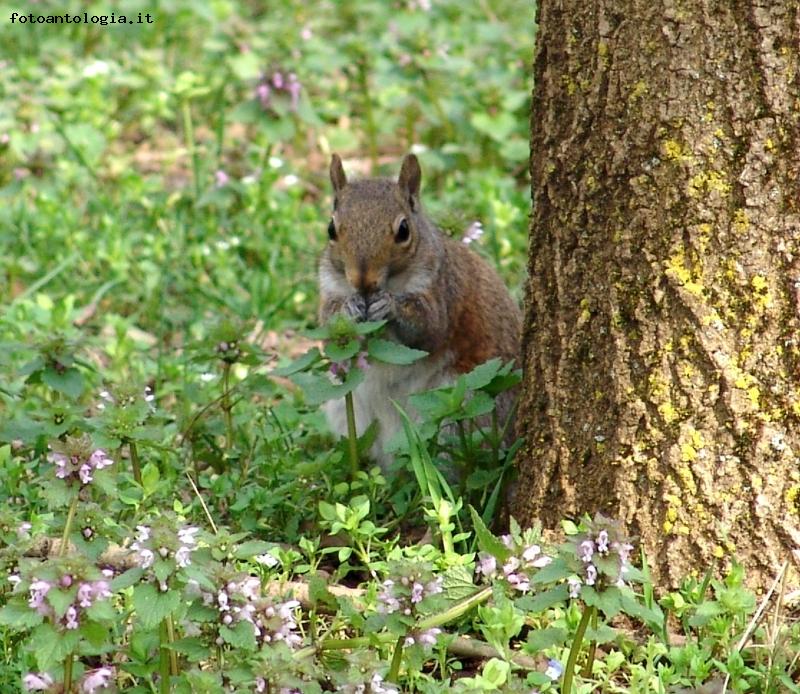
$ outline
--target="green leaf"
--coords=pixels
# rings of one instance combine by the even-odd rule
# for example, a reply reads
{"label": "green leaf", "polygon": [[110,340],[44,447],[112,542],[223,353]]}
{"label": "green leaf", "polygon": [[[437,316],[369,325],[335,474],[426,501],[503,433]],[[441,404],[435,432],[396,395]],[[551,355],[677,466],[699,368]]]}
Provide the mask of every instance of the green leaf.
{"label": "green leaf", "polygon": [[333,341],[326,342],[324,349],[326,356],[335,362],[342,362],[352,358],[360,351],[360,344],[358,340],[354,339],[350,339],[347,343],[341,345]]}
{"label": "green leaf", "polygon": [[496,658],[491,658],[484,667],[481,675],[487,684],[499,689],[507,680],[510,670],[511,665],[507,662]]}
{"label": "green leaf", "polygon": [[152,583],[136,585],[133,592],[133,605],[142,627],[146,629],[153,629],[159,625],[161,621],[176,610],[180,603],[180,595],[177,591],[171,590],[161,593]]}
{"label": "green leaf", "polygon": [[66,395],[72,399],[77,399],[82,393],[84,389],[84,384],[82,374],[75,368],[69,368],[60,373],[52,368],[48,367],[42,373],[42,381],[51,388]]}
{"label": "green leaf", "polygon": [[554,587],[536,594],[525,596],[514,601],[517,607],[527,612],[534,614],[541,613],[550,608],[556,605],[567,601],[569,594],[568,586],[565,584],[560,584]]}
{"label": "green leaf", "polygon": [[62,631],[58,630],[50,624],[41,624],[32,631],[29,642],[33,647],[39,670],[45,671],[62,662],[66,655],[74,651],[80,639],[80,635],[77,630],[68,630]]}
{"label": "green leaf", "polygon": [[15,597],[0,609],[0,625],[4,625],[22,629],[30,628],[41,623],[44,617],[29,606],[24,598]]}
{"label": "green leaf", "polygon": [[539,585],[556,582],[566,578],[574,573],[567,565],[565,561],[562,557],[556,557],[551,563],[542,568],[532,577],[531,582],[536,585]]}
{"label": "green leaf", "polygon": [[303,389],[307,404],[311,406],[317,406],[329,400],[343,397],[354,390],[364,379],[364,372],[355,368],[350,370],[342,384],[332,383],[326,374],[296,373],[290,377],[293,382]]}
{"label": "green leaf", "polygon": [[595,629],[590,627],[586,630],[584,639],[589,642],[593,641],[599,644],[614,642],[619,635],[619,631],[610,626],[601,624]]}
{"label": "green leaf", "polygon": [[[526,646],[526,652],[538,653],[555,646],[562,646],[568,637],[568,630],[558,627],[548,627],[543,629],[533,630],[529,632]],[[517,601],[518,606],[520,601]]]}
{"label": "green leaf", "polygon": [[116,577],[111,581],[110,588],[111,592],[117,592],[129,587],[139,582],[145,571],[139,567],[133,567],[122,574]]}
{"label": "green leaf", "polygon": [[622,608],[619,589],[613,586],[606,588],[602,591],[598,591],[589,586],[583,586],[581,592],[581,597],[587,605],[597,607],[604,615],[608,619],[612,618],[622,611]]}
{"label": "green leaf", "polygon": [[466,374],[462,377],[467,387],[472,390],[476,390],[488,385],[501,369],[502,365],[502,361],[498,358],[494,358],[476,366],[473,370]]}
{"label": "green leaf", "polygon": [[712,601],[705,601],[699,605],[695,613],[689,620],[689,625],[693,627],[700,627],[704,626],[713,619],[724,612],[723,608],[718,602]]}
{"label": "green leaf", "polygon": [[256,650],[256,644],[255,635],[252,624],[246,621],[240,621],[233,629],[223,625],[219,628],[219,635],[229,644],[234,647],[252,651]]}
{"label": "green leaf", "polygon": [[645,606],[630,588],[620,588],[620,601],[623,613],[640,620],[646,624],[654,631],[658,633],[663,629],[664,623],[664,614],[659,605],[654,602],[652,608]]}
{"label": "green leaf", "polygon": [[158,467],[152,463],[146,463],[141,471],[142,485],[145,497],[149,496],[157,490],[160,474]]}
{"label": "green leaf", "polygon": [[506,111],[501,111],[494,115],[490,115],[485,112],[479,112],[472,115],[470,119],[470,124],[478,131],[499,143],[503,143],[513,132],[517,125],[516,120],[512,114]]}
{"label": "green leaf", "polygon": [[480,549],[490,554],[502,563],[506,561],[511,555],[511,550],[490,532],[475,509],[470,505],[469,507],[478,543]]}
{"label": "green leaf", "polygon": [[210,652],[209,648],[200,637],[187,637],[178,640],[168,645],[168,647],[186,656],[190,662],[199,662],[208,658]]}
{"label": "green leaf", "polygon": [[401,365],[407,365],[425,357],[429,354],[422,350],[413,349],[402,344],[382,339],[371,339],[368,344],[367,351],[370,357],[378,361],[390,364]]}
{"label": "green leaf", "polygon": [[297,359],[285,366],[274,369],[270,374],[277,376],[287,376],[307,369],[321,359],[321,355],[318,348],[314,347]]}
{"label": "green leaf", "polygon": [[234,551],[234,557],[238,559],[250,559],[258,555],[266,553],[274,545],[264,541],[252,540],[238,545]]}
{"label": "green leaf", "polygon": [[457,602],[465,600],[474,595],[476,591],[476,587],[473,581],[472,573],[464,566],[455,565],[447,569],[442,576],[443,580],[443,594],[450,600]]}
{"label": "green leaf", "polygon": [[82,637],[86,639],[90,644],[96,648],[103,646],[108,635],[108,628],[102,624],[96,621],[85,621],[81,625],[79,631]]}
{"label": "green leaf", "polygon": [[119,616],[116,610],[110,600],[97,600],[86,610],[86,614],[91,618],[89,619],[99,622],[112,622],[117,620]]}
{"label": "green leaf", "polygon": [[53,607],[57,616],[62,617],[65,613],[68,607],[72,604],[75,599],[77,588],[67,590],[63,590],[52,588],[48,591],[46,598],[47,602]]}

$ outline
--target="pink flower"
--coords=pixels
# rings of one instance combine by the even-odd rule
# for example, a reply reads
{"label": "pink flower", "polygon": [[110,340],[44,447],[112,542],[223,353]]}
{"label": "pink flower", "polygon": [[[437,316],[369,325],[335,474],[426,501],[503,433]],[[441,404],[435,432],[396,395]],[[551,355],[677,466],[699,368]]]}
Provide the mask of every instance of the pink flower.
{"label": "pink flower", "polygon": [[477,240],[483,235],[484,231],[480,221],[473,221],[465,231],[461,240],[466,246]]}
{"label": "pink flower", "polygon": [[47,673],[28,673],[23,679],[23,685],[26,691],[46,691],[53,685],[54,681],[52,677]]}
{"label": "pink flower", "polygon": [[268,108],[270,104],[270,99],[271,89],[268,83],[262,83],[257,86],[256,91],[256,95],[261,105],[264,109]]}
{"label": "pink flower", "polygon": [[92,606],[93,588],[91,584],[82,582],[78,589],[77,596],[79,607],[88,608]]}
{"label": "pink flower", "polygon": [[108,688],[114,675],[114,668],[108,667],[102,667],[97,669],[87,671],[82,679],[79,690],[85,694],[94,694],[99,689],[104,689]]}
{"label": "pink flower", "polygon": [[67,610],[65,614],[65,625],[66,629],[71,630],[77,629],[79,627],[78,618],[78,611],[72,604]]}
{"label": "pink flower", "polygon": [[30,607],[42,613],[41,609],[44,605],[44,598],[52,587],[52,584],[46,581],[40,580],[36,580],[31,583],[29,590],[31,595],[28,603]]}
{"label": "pink flower", "polygon": [[215,173],[215,184],[217,188],[221,188],[228,184],[230,179],[226,172],[222,169],[218,169]]}

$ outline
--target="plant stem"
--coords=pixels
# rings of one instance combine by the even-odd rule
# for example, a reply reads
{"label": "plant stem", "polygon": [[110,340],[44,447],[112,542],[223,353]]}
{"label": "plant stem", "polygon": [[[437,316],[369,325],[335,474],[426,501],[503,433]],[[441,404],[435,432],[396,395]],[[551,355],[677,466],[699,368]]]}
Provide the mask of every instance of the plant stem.
{"label": "plant stem", "polygon": [[72,527],[79,499],[79,494],[76,492],[71,502],[68,512],[62,537],[58,557],[65,557],[69,546],[69,537]]}
{"label": "plant stem", "polygon": [[398,683],[399,672],[402,659],[403,647],[406,636],[401,634],[396,643],[389,671],[387,675],[386,681],[394,683]]}
{"label": "plant stem", "polygon": [[419,621],[416,627],[422,631],[435,627],[439,627],[460,617],[474,607],[480,604],[489,598],[492,593],[492,586],[487,586],[468,598],[452,606],[444,612],[435,614]]}
{"label": "plant stem", "polygon": [[129,441],[129,451],[131,462],[133,476],[136,482],[140,485],[142,485],[142,479],[141,466],[136,443],[133,441]]}
{"label": "plant stem", "polygon": [[[179,674],[178,663],[178,653],[173,649],[169,649],[170,663],[170,669],[171,675],[176,676]],[[165,618],[167,633],[167,637],[170,644],[175,643],[175,632],[173,619],[171,614]]]}
{"label": "plant stem", "polygon": [[[582,672],[583,677],[588,678],[592,675],[593,662],[595,657],[597,644],[596,640],[592,640],[590,643],[589,649],[587,657],[587,661]],[[591,607],[592,613],[591,625],[596,632],[598,621],[598,613],[596,607]]]}
{"label": "plant stem", "polygon": [[572,644],[565,669],[561,692],[564,694],[571,694],[572,690],[572,683],[574,674],[575,666],[585,632],[594,611],[594,607],[585,606],[583,613],[574,638]]}
{"label": "plant stem", "polygon": [[351,474],[351,479],[354,480],[359,470],[359,465],[357,443],[357,437],[354,406],[352,392],[345,394],[345,401],[347,422],[349,446],[349,451]]}
{"label": "plant stem", "polygon": [[182,110],[185,140],[187,149],[191,157],[195,192],[195,202],[200,199],[201,191],[199,165],[199,161],[195,144],[190,101],[187,99],[183,101]]}
{"label": "plant stem", "polygon": [[63,690],[65,694],[69,694],[72,689],[73,652],[71,652],[65,657],[64,667]]}
{"label": "plant stem", "polygon": [[230,372],[231,364],[225,361],[223,369],[223,392],[221,405],[224,417],[226,430],[226,452],[230,452],[233,444],[233,429],[231,411],[232,407],[230,401]]}
{"label": "plant stem", "polygon": [[170,694],[170,655],[167,646],[169,639],[167,623],[166,619],[161,621],[160,632],[160,647],[159,660],[160,694]]}

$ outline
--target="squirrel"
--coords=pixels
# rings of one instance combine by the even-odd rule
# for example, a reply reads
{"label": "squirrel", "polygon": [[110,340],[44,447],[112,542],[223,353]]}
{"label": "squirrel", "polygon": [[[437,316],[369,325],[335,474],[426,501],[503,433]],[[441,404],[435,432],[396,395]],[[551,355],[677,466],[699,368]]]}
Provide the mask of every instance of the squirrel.
{"label": "squirrel", "polygon": [[[330,177],[334,192],[333,212],[327,231],[329,240],[319,263],[320,308],[318,317],[323,324],[339,312],[357,322],[387,320],[386,337],[410,347],[427,351],[429,355],[409,365],[370,364],[363,381],[354,391],[357,434],[361,436],[374,419],[380,427],[371,453],[385,470],[390,461],[383,447],[403,425],[392,399],[403,406],[408,395],[444,385],[489,359],[500,357],[504,362],[517,361],[520,345],[521,313],[496,271],[467,245],[444,234],[424,214],[420,200],[421,169],[416,155],[405,155],[397,181],[386,178],[369,178],[348,182],[339,155],[333,154],[330,166]],[[347,431],[345,406],[342,399],[328,402],[325,411],[332,429],[343,436]],[[497,409],[502,423],[511,412],[515,395],[507,391],[498,396]]]}

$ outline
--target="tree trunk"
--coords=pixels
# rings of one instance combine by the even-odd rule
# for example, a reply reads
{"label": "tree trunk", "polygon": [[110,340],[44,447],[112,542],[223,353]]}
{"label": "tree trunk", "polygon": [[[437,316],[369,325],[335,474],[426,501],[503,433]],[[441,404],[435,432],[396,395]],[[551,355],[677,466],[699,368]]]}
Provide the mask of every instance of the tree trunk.
{"label": "tree trunk", "polygon": [[736,559],[747,567],[751,584],[765,584],[800,543],[800,180],[800,3],[796,0],[541,0],[531,136],[532,217],[526,323],[522,349],[525,382],[519,418],[525,444],[519,456],[520,480],[513,513],[524,524],[539,519],[551,528],[564,516],[601,511],[622,519],[647,552],[656,582],[669,587],[691,572]]}

